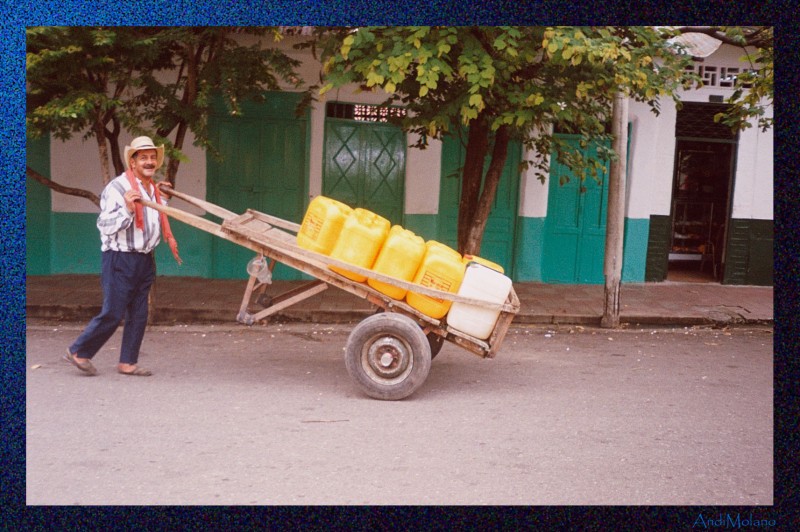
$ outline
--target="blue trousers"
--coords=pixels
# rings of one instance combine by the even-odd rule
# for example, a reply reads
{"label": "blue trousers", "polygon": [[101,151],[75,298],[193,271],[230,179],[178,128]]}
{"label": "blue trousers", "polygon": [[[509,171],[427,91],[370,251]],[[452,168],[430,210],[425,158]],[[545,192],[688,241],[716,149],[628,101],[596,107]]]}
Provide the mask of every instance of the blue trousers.
{"label": "blue trousers", "polygon": [[148,311],[148,295],[156,274],[154,255],[131,252],[103,251],[102,256],[101,282],[103,293],[103,303],[101,312],[91,320],[85,329],[69,349],[80,358],[93,358],[114,333],[123,319],[125,320],[119,362],[126,364],[136,364],[147,323]]}

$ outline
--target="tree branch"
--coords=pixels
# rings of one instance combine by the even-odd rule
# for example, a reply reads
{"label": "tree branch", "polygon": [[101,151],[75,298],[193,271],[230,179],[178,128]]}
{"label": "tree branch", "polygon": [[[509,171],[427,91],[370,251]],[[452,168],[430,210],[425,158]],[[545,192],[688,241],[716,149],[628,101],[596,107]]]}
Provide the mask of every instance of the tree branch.
{"label": "tree branch", "polygon": [[86,190],[68,187],[59,184],[45,177],[34,170],[30,166],[26,166],[27,176],[55,191],[64,194],[86,198],[94,203],[98,208],[100,205],[100,201],[98,195]]}
{"label": "tree branch", "polygon": [[754,27],[750,33],[745,32],[744,37],[745,41],[744,43],[727,35],[723,27],[716,26],[685,26],[676,28],[681,34],[692,33],[698,33],[710,36],[720,41],[725,44],[736,46],[754,46],[759,47],[767,44],[770,39],[765,28]]}

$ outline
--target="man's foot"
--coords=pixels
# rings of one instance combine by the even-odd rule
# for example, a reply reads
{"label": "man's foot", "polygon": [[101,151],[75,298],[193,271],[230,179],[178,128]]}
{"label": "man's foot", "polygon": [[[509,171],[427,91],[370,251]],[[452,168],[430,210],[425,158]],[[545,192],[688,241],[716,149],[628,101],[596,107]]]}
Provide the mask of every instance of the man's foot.
{"label": "man's foot", "polygon": [[120,374],[132,376],[151,376],[152,372],[148,370],[141,368],[134,364],[118,364],[118,371]]}
{"label": "man's foot", "polygon": [[65,354],[62,357],[62,359],[72,364],[82,371],[88,374],[93,376],[97,374],[96,368],[94,367],[89,359],[80,358],[70,352],[68,347]]}

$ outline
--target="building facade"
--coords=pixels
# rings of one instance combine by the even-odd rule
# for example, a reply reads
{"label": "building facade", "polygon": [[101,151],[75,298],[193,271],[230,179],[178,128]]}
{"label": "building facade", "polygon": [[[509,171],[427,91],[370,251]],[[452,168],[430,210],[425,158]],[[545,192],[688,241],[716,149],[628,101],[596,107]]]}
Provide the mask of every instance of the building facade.
{"label": "building facade", "polygon": [[[299,223],[311,198],[321,194],[376,211],[427,239],[455,244],[459,182],[454,176],[464,158],[463,145],[457,137],[431,142],[425,151],[409,147],[416,140],[384,121],[377,107],[384,96],[352,90],[332,91],[300,118],[293,110],[301,95],[290,92],[268,93],[266,103],[246,105],[242,116],[230,117],[219,111],[210,117],[210,132],[224,159],[216,160],[189,143],[177,177],[176,188],[239,213],[250,208]],[[750,128],[736,135],[712,120],[732,91],[730,77],[743,69],[740,49],[724,45],[694,65],[707,84],[682,94],[683,108],[677,109],[671,100],[663,102],[658,117],[645,105],[630,101],[623,283],[659,282],[685,275],[728,284],[772,285],[772,132]],[[544,185],[531,174],[517,171],[519,161],[526,156],[521,146],[513,145],[486,231],[481,255],[502,265],[516,282],[602,283],[607,195],[606,182],[562,180],[570,171],[554,162]],[[98,209],[86,199],[55,193],[29,178],[27,190],[27,274],[96,273],[100,272],[99,238],[95,225]],[[250,251],[177,222],[173,226],[185,264],[177,266],[162,245],[157,252],[158,274],[220,278],[245,278]],[[64,143],[54,139],[28,142],[28,165],[63,185],[100,191],[96,144],[75,139]],[[287,52],[304,61],[301,73],[308,81],[317,79],[319,63],[290,48],[294,38],[284,40]],[[274,274],[277,279],[300,279],[299,272],[279,264]],[[172,204],[198,214],[202,212],[177,200]],[[566,141],[578,141],[564,133]]]}

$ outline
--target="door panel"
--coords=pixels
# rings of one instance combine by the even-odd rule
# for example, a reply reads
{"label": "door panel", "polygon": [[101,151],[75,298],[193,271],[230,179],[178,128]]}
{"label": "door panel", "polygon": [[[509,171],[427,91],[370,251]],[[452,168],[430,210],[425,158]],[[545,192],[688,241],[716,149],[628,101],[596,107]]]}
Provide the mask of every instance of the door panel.
{"label": "door panel", "polygon": [[[544,281],[558,283],[577,283],[596,284],[604,282],[603,267],[607,210],[608,178],[609,169],[607,165],[599,183],[589,175],[581,184],[580,179],[553,157],[551,164],[547,218],[545,222],[544,249],[542,276]],[[591,146],[583,151],[584,157],[596,157],[596,147]],[[571,144],[578,147],[579,137],[572,135],[563,135]],[[560,183],[568,178],[567,183]]]}
{"label": "door panel", "polygon": [[[507,161],[500,179],[490,215],[485,227],[480,256],[497,263],[501,265],[508,276],[513,276],[512,268],[519,194],[519,171],[518,166],[521,155],[521,145],[512,141],[509,145]],[[461,186],[461,170],[465,157],[465,146],[457,136],[449,136],[444,139],[443,145],[439,208],[439,240],[455,248],[457,244],[457,225]]]}
{"label": "door panel", "polygon": [[405,153],[405,136],[401,129],[387,124],[333,119],[329,118],[326,122],[323,186],[323,195],[339,200],[354,208],[361,207],[380,214],[395,224],[402,224],[404,199]]}
{"label": "door panel", "polygon": [[[286,118],[270,116],[258,116],[258,109],[251,109],[242,117],[216,116],[212,121],[211,133],[223,157],[221,162],[209,157],[209,200],[236,213],[244,213],[248,208],[300,223],[304,210],[306,173],[306,123],[304,119],[294,119],[293,109],[285,112]],[[254,255],[253,251],[222,239],[214,239],[212,276],[223,278],[246,278],[246,264]],[[275,279],[293,280],[302,278],[300,272],[279,263],[273,273]]]}

